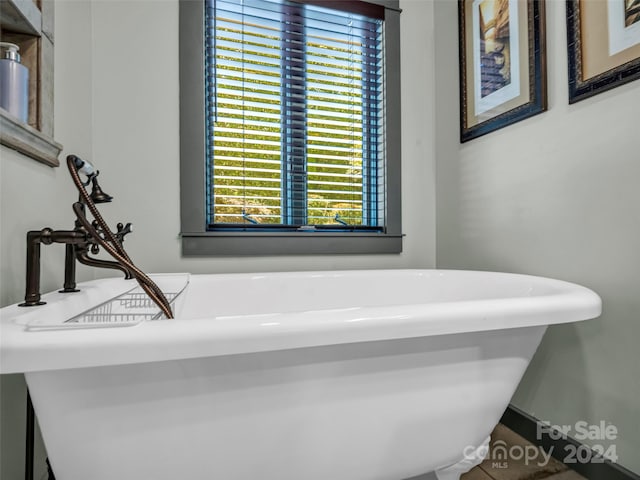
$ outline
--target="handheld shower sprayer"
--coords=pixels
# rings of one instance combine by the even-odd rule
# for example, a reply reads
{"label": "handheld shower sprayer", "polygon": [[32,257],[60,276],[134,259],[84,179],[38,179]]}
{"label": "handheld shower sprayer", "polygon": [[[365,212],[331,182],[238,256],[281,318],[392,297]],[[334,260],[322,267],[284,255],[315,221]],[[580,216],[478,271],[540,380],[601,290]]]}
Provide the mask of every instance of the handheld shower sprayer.
{"label": "handheld shower sprayer", "polygon": [[[68,155],[67,160],[68,169],[80,195],[79,201],[74,204],[73,208],[80,226],[85,229],[93,240],[106,251],[137,280],[140,286],[161,310],[167,318],[173,318],[173,313],[169,303],[162,291],[147,275],[134,265],[122,245],[122,237],[131,231],[130,224],[123,228],[118,228],[118,233],[114,233],[110,230],[97,208],[96,203],[110,202],[112,197],[104,193],[97,182],[98,171],[88,162],[74,155]],[[86,217],[85,206],[89,209],[94,218],[92,223]],[[87,182],[83,183],[80,179],[79,172],[87,176]],[[87,193],[86,186],[92,182],[92,194]]]}
{"label": "handheld shower sprayer", "polygon": [[83,160],[76,156],[73,156],[73,162],[78,172],[82,173],[90,179],[94,174],[97,175],[94,168],[92,164],[87,161]]}
{"label": "handheld shower sprayer", "polygon": [[107,194],[103,191],[98,183],[97,177],[101,173],[95,169],[91,163],[73,155],[73,163],[78,172],[84,174],[87,178],[86,182],[81,183],[85,187],[92,183],[92,190],[90,196],[93,201],[97,204],[111,202],[113,197]]}
{"label": "handheld shower sprayer", "polygon": [[[25,301],[20,306],[29,307],[45,304],[41,301],[40,286],[40,244],[62,243],[66,245],[65,274],[64,288],[61,293],[77,292],[75,280],[75,261],[95,267],[118,269],[124,273],[126,279],[135,278],[143,290],[158,307],[167,318],[173,318],[171,307],[164,294],[154,282],[132,262],[122,245],[125,235],[131,232],[131,224],[118,223],[116,233],[110,230],[95,204],[109,202],[113,198],[101,190],[97,180],[99,173],[92,164],[74,155],[68,155],[67,160],[68,169],[79,194],[79,200],[72,205],[76,218],[74,230],[53,230],[47,227],[39,231],[31,231],[27,233],[27,260]],[[116,261],[107,261],[93,257],[89,254],[98,254],[101,248],[109,253]],[[87,218],[87,208],[93,217],[93,222]],[[80,174],[87,176],[86,182],[81,181]],[[92,185],[91,194],[85,187]]]}

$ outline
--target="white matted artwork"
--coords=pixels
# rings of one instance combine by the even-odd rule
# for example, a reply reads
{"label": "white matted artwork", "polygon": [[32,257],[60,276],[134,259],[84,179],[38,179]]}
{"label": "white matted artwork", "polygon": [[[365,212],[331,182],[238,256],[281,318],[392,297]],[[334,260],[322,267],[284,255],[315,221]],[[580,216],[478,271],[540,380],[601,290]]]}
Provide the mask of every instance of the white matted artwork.
{"label": "white matted artwork", "polygon": [[[506,12],[501,15],[506,18],[502,25],[498,25],[499,3],[494,0],[474,0],[472,8],[473,22],[473,62],[474,68],[475,112],[480,114],[492,109],[520,95],[520,57],[518,48],[510,48],[519,45],[518,0],[509,0],[504,3]],[[500,30],[507,31],[506,35],[499,36]]]}
{"label": "white matted artwork", "polygon": [[507,126],[546,110],[546,64],[545,41],[545,2],[541,0],[459,0],[460,97],[461,143]]}
{"label": "white matted artwork", "polygon": [[568,57],[569,61],[569,103],[576,102],[640,78],[640,0],[568,0],[567,6]]}
{"label": "white matted artwork", "polygon": [[636,45],[640,44],[640,0],[607,0],[608,14],[608,30],[609,34],[608,39],[609,51],[609,55],[613,55]]}

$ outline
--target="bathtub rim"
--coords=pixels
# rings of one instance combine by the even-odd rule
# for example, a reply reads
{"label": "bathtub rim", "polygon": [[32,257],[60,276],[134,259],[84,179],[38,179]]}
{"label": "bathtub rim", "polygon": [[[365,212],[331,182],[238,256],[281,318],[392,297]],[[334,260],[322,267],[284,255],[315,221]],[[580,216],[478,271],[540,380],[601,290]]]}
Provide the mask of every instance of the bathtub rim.
{"label": "bathtub rim", "polygon": [[598,317],[601,312],[601,298],[588,288],[568,282],[530,275],[463,270],[417,269],[376,269],[335,271],[198,274],[194,277],[240,278],[254,276],[297,276],[320,275],[435,272],[444,274],[510,277],[519,281],[533,280],[548,283],[557,292],[541,296],[428,303],[358,309],[357,312],[324,310],[284,313],[265,321],[260,315],[213,321],[209,318],[145,322],[129,327],[71,330],[25,331],[24,320],[32,315],[48,314],[71,318],[72,313],[86,309],[87,303],[112,298],[132,288],[132,283],[118,278],[92,280],[79,285],[85,294],[66,295],[53,292],[42,297],[50,303],[37,310],[20,308],[14,305],[0,309],[0,373],[15,373],[183,359],[330,345],[503,329],[574,322]]}

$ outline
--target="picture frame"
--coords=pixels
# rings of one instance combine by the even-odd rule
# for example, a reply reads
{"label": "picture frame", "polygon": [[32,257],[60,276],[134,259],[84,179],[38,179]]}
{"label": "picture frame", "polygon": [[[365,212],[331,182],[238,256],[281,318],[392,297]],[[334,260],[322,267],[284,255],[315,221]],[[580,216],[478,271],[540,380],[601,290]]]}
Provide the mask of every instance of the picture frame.
{"label": "picture frame", "polygon": [[567,0],[567,11],[568,61],[569,73],[569,103],[572,104],[640,78],[640,0],[606,0],[597,2],[580,0]]}
{"label": "picture frame", "polygon": [[458,0],[459,23],[460,97],[460,139],[462,143],[489,133],[543,112],[547,110],[545,0]]}

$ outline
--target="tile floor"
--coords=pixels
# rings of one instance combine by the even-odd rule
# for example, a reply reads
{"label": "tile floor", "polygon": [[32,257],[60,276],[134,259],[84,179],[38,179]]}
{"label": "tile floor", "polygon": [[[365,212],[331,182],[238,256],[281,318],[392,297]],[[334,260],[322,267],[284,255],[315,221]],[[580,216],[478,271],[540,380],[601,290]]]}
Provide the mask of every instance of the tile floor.
{"label": "tile floor", "polygon": [[[582,476],[570,469],[562,463],[551,457],[546,465],[539,466],[537,461],[527,462],[523,459],[517,460],[510,458],[500,461],[491,460],[491,448],[489,454],[484,462],[462,476],[460,480],[588,480]],[[503,425],[499,424],[492,434],[490,446],[502,440],[508,451],[512,446],[525,447],[532,444]],[[525,451],[521,449],[515,449],[516,452]]]}

